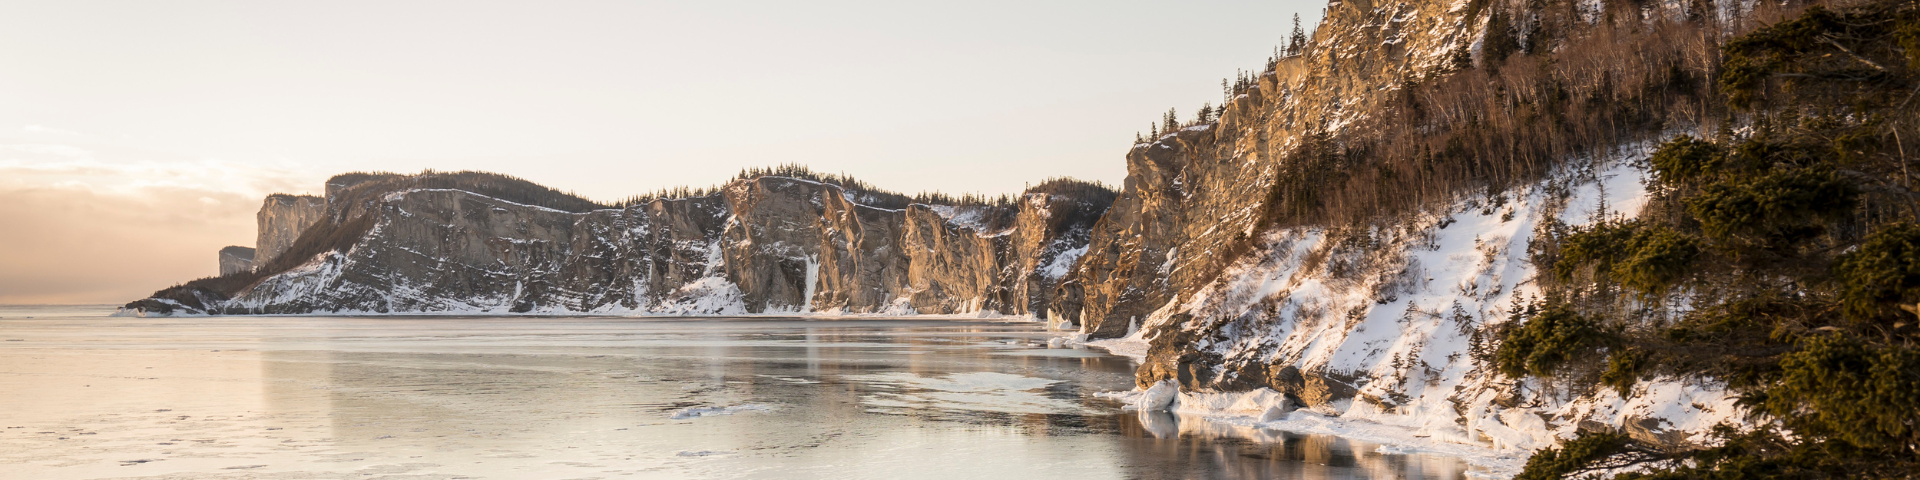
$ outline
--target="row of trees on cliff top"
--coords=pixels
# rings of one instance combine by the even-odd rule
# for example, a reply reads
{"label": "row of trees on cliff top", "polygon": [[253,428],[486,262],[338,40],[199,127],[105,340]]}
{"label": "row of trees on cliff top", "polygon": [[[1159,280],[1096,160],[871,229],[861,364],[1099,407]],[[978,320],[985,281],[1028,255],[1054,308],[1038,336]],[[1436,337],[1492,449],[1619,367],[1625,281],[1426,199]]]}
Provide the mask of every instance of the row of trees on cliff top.
{"label": "row of trees on cliff top", "polygon": [[[517,203],[577,213],[609,208],[625,208],[663,199],[679,199],[709,196],[720,193],[720,186],[700,187],[681,186],[665,188],[650,194],[632,196],[609,204],[588,200],[570,191],[560,191],[511,175],[474,171],[440,172],[429,169],[415,175],[380,172],[348,172],[330,178],[327,183],[342,192],[369,191],[384,192],[423,188],[463,190]],[[992,196],[970,193],[955,195],[938,192],[924,192],[911,196],[879,188],[848,175],[817,172],[803,164],[788,163],[775,166],[743,169],[733,178],[743,180],[769,176],[794,178],[834,185],[847,191],[865,205],[899,210],[911,204],[969,206],[1014,207],[1019,196],[1005,194]],[[1028,183],[1022,193],[1043,193],[1068,196],[1109,205],[1117,194],[1111,187],[1097,181],[1086,181],[1068,177],[1049,177],[1037,185]]]}
{"label": "row of trees on cliff top", "polygon": [[[1002,208],[1014,208],[1020,196],[1003,194],[994,196],[970,193],[956,195],[939,192],[923,192],[911,196],[879,188],[844,173],[839,174],[816,172],[804,164],[788,163],[775,166],[743,169],[735,176],[735,180],[747,180],[767,176],[794,178],[838,186],[848,192],[861,204],[888,209],[903,209],[913,204],[959,206],[984,206]],[[1041,193],[1064,195],[1105,205],[1110,204],[1117,193],[1109,186],[1097,181],[1088,181],[1067,177],[1050,177],[1037,184],[1027,184],[1022,194]],[[702,197],[718,194],[722,187],[717,185],[703,188],[681,186],[661,190],[653,193],[626,198],[613,205],[622,208],[649,203],[656,200]]]}
{"label": "row of trees on cliff top", "polygon": [[[1186,122],[1181,122],[1177,109],[1170,108],[1162,117],[1159,122],[1150,125],[1149,135],[1143,137],[1140,133],[1136,132],[1135,144],[1144,143],[1185,127],[1212,123],[1218,120],[1228,104],[1236,97],[1257,85],[1258,73],[1249,71],[1237,71],[1232,80],[1222,78],[1223,99],[1220,107],[1215,107],[1209,102],[1203,104],[1198,110],[1194,119]],[[1307,52],[1311,42],[1310,33],[1303,27],[1299,15],[1295,14],[1292,20],[1292,30],[1285,44],[1276,46],[1273,55],[1266,61],[1265,72],[1272,72],[1282,59],[1303,55]]]}

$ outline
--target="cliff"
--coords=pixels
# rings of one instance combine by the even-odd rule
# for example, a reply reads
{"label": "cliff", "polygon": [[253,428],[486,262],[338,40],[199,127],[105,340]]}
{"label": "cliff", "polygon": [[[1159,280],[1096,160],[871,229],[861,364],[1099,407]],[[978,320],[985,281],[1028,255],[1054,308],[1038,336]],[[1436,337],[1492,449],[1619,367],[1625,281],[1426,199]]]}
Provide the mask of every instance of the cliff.
{"label": "cliff", "polygon": [[[1859,408],[1900,413],[1881,421],[1912,423],[1912,402],[1886,397],[1854,406],[1807,390],[1835,358],[1828,341],[1884,356],[1873,365],[1913,365],[1910,327],[1913,302],[1920,274],[1865,273],[1908,268],[1889,251],[1920,243],[1906,222],[1915,198],[1899,131],[1912,118],[1916,31],[1911,6],[1893,2],[1850,3],[1842,14],[1805,2],[1335,2],[1311,41],[1272,60],[1262,72],[1230,81],[1222,109],[1168,123],[1128,152],[1128,179],[1069,281],[1084,291],[1083,331],[1098,344],[1144,356],[1136,378],[1148,405],[1212,414],[1226,392],[1268,392],[1322,416],[1396,426],[1407,442],[1465,444],[1524,451],[1580,440],[1579,459],[1545,457],[1536,478],[1607,472],[1632,464],[1680,471],[1751,468],[1774,475],[1822,454],[1769,453],[1766,467],[1710,463],[1787,443],[1779,452],[1861,447],[1866,462],[1838,459],[1817,468],[1837,476],[1910,472],[1911,428],[1867,442],[1837,435],[1801,442],[1767,429],[1730,437],[1769,421],[1803,425],[1801,432],[1850,432],[1841,412],[1817,418],[1803,412]],[[1920,378],[1867,380],[1863,357],[1849,357],[1843,381],[1906,389]],[[1841,316],[1845,300],[1872,306],[1878,327]],[[1520,464],[1506,461],[1495,473],[1517,474]],[[1847,291],[1834,278],[1861,278]],[[1887,250],[1855,255],[1875,242]],[[1770,397],[1768,411],[1749,402]]]}
{"label": "cliff", "polygon": [[254,263],[256,249],[238,246],[223,247],[219,252],[218,258],[220,275],[228,275],[245,272],[252,270]]}
{"label": "cliff", "polygon": [[[1707,42],[1709,29],[1683,20],[1696,5],[1593,6],[1592,15],[1633,15],[1648,22],[1628,27],[1540,12],[1504,2],[1333,2],[1312,41],[1271,61],[1264,72],[1234,82],[1219,114],[1168,126],[1127,153],[1128,177],[1111,211],[1094,227],[1090,247],[1073,274],[1084,290],[1083,330],[1093,339],[1122,337],[1146,355],[1136,377],[1141,388],[1171,381],[1195,405],[1206,393],[1268,389],[1320,414],[1404,427],[1406,437],[1523,450],[1551,446],[1584,430],[1618,430],[1670,449],[1706,442],[1710,427],[1737,416],[1732,395],[1716,382],[1669,378],[1642,382],[1639,395],[1503,376],[1487,363],[1512,310],[1542,296],[1532,255],[1547,224],[1562,228],[1635,213],[1651,196],[1643,184],[1647,143],[1675,130],[1711,128],[1712,123],[1679,110],[1704,104],[1701,99],[1666,100],[1710,87],[1699,79],[1675,80],[1670,72],[1712,68],[1674,55],[1676,36]],[[1540,113],[1560,95],[1617,102],[1642,109],[1630,112],[1585,106]],[[1674,91],[1616,88],[1590,81],[1605,76],[1675,86]],[[1604,57],[1601,44],[1658,59],[1654,67]],[[1487,49],[1493,42],[1518,44],[1508,52]]]}
{"label": "cliff", "polygon": [[1313,42],[1270,62],[1268,72],[1243,80],[1222,103],[1217,119],[1168,126],[1157,135],[1133,146],[1126,156],[1127,178],[1111,213],[1096,226],[1091,250],[1076,274],[1085,287],[1086,330],[1096,338],[1118,336],[1165,305],[1213,280],[1258,232],[1271,184],[1283,181],[1324,183],[1338,180],[1332,175],[1281,179],[1288,157],[1309,135],[1349,125],[1385,110],[1402,84],[1442,70],[1461,47],[1473,41],[1477,32],[1461,2],[1338,2],[1331,3]]}
{"label": "cliff", "polygon": [[276,257],[291,247],[300,234],[320,219],[326,211],[326,201],[319,197],[300,195],[274,194],[267,197],[257,215],[258,229],[254,251],[258,259],[265,261]]}
{"label": "cliff", "polygon": [[[1101,188],[1061,189],[1059,183],[1044,184],[1005,204],[870,206],[839,185],[800,178],[761,176],[736,180],[705,196],[654,200],[614,209],[555,193],[526,194],[543,188],[484,174],[428,174],[334,179],[320,224],[292,243],[293,257],[264,264],[258,277],[223,277],[164,291],[127,307],[142,314],[192,313],[433,312],[716,314],[785,312],[896,313],[991,313],[1044,316],[1053,308],[1057,283],[1085,245],[1092,225],[1113,195]],[[448,181],[495,182],[506,187],[431,188]]]}

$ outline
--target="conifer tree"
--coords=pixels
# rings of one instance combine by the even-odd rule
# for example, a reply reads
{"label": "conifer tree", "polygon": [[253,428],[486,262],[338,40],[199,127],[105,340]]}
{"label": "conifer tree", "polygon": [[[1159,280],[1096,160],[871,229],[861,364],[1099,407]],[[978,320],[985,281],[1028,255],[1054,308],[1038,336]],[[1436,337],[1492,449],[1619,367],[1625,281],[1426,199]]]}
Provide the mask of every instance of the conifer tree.
{"label": "conifer tree", "polygon": [[1513,26],[1505,12],[1495,8],[1488,22],[1482,46],[1483,62],[1490,67],[1496,67],[1508,57],[1521,48],[1513,31]]}
{"label": "conifer tree", "polygon": [[1303,28],[1298,14],[1296,13],[1293,19],[1293,29],[1289,41],[1288,50],[1291,55],[1299,55],[1303,53],[1308,40],[1305,32]]}
{"label": "conifer tree", "polygon": [[1708,15],[1714,11],[1712,2],[1708,0],[1692,0],[1686,12],[1686,19],[1690,22],[1700,22],[1708,19]]}

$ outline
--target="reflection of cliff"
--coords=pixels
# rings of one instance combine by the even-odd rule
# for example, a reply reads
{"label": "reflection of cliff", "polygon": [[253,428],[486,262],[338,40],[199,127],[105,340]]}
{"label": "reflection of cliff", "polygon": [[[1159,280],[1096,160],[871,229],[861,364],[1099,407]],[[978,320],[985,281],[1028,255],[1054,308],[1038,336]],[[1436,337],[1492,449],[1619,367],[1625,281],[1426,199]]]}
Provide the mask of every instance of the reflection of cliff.
{"label": "reflection of cliff", "polygon": [[1203,478],[1463,478],[1466,466],[1457,459],[1416,455],[1391,455],[1378,453],[1378,445],[1321,434],[1302,434],[1210,421],[1200,416],[1154,411],[1112,417],[1111,425],[1131,440],[1125,443],[1132,458],[1172,461],[1170,465],[1158,467],[1171,472],[1204,473]]}
{"label": "reflection of cliff", "polygon": [[339,392],[335,389],[335,369],[344,359],[345,355],[335,350],[282,350],[269,345],[260,350],[261,396],[266,415],[282,429],[277,433],[304,441],[335,438],[334,422],[327,418],[337,410],[334,401]]}
{"label": "reflection of cliff", "polygon": [[[912,437],[927,418],[869,414],[861,402],[861,385],[841,381],[849,376],[899,368],[902,361],[919,360],[928,373],[948,373],[999,360],[991,347],[930,360],[934,355],[900,355],[883,343],[914,341],[873,336],[871,329],[828,328],[782,329],[772,334],[741,335],[727,330],[767,326],[691,322],[653,325],[643,334],[624,327],[611,334],[588,329],[536,328],[537,340],[524,330],[467,344],[456,338],[416,339],[438,325],[387,323],[381,334],[328,338],[324,351],[301,345],[268,345],[262,351],[266,411],[290,430],[281,434],[307,441],[316,437],[347,451],[370,449],[439,452],[474,450],[553,462],[552,456],[580,456],[586,450],[632,460],[690,450],[777,453],[779,458],[810,454],[841,462],[869,454],[875,432]],[[671,419],[676,409],[744,404],[766,405],[769,411],[710,418]],[[409,342],[405,353],[361,346]],[[953,347],[952,342],[935,342],[928,346]]]}
{"label": "reflection of cliff", "polygon": [[292,313],[340,311],[378,313],[422,312],[645,313],[700,315],[771,312],[930,313],[1077,314],[1078,300],[1060,298],[1060,280],[1084,250],[1090,227],[1111,200],[1111,192],[1097,185],[1067,180],[1050,181],[1003,202],[928,198],[952,204],[928,204],[801,178],[766,176],[737,179],[710,193],[675,199],[653,199],[618,208],[604,207],[515,179],[476,173],[426,174],[415,176],[342,176],[328,183],[328,199],[275,195],[262,210],[259,272],[190,283],[127,306],[135,312]]}

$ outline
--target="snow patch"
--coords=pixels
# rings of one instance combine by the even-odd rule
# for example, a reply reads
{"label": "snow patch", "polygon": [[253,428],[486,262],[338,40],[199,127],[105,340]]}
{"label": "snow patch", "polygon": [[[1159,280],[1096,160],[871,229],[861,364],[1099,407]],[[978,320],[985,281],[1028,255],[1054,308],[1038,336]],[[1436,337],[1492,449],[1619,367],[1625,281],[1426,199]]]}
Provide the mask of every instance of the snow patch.
{"label": "snow patch", "polygon": [[1051,280],[1059,280],[1068,274],[1078,261],[1088,250],[1087,245],[1076,248],[1063,251],[1056,255],[1052,262],[1038,272],[1042,276]]}

